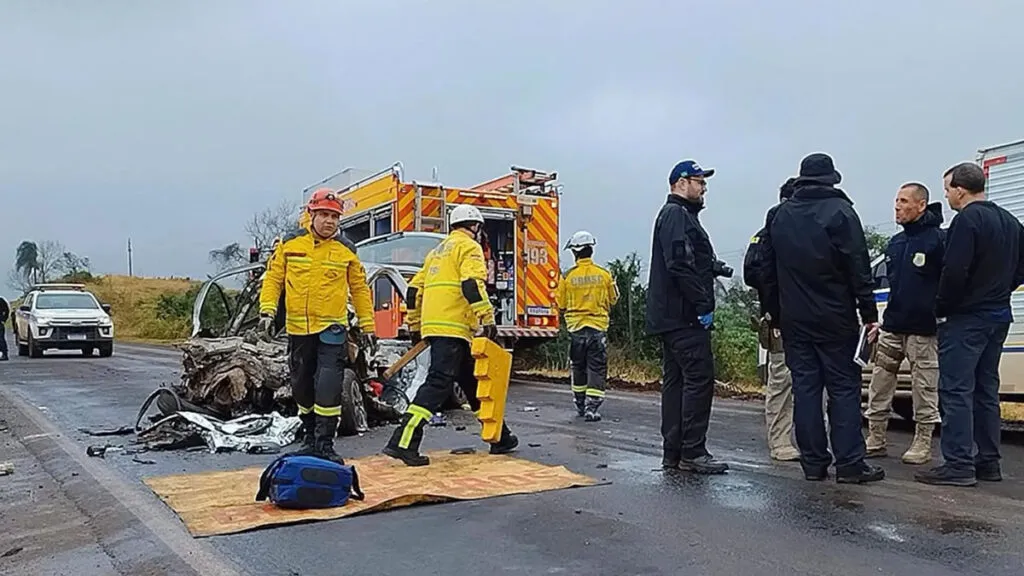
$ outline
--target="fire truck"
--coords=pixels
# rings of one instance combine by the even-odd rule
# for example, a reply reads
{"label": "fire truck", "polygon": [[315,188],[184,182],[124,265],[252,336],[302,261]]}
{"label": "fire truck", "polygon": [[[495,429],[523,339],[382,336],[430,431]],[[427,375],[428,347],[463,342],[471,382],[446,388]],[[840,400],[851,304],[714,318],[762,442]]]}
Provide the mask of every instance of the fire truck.
{"label": "fire truck", "polygon": [[[439,182],[406,181],[401,162],[337,189],[344,211],[340,225],[344,234],[358,246],[361,260],[397,266],[408,279],[421,267],[427,253],[448,234],[448,214],[455,205],[468,204],[479,208],[485,220],[484,252],[488,270],[487,286],[490,299],[494,304],[500,344],[509,349],[526,348],[556,337],[560,327],[555,301],[555,291],[559,277],[559,205],[561,188],[556,173],[512,166],[507,174],[469,188],[449,187]],[[393,338],[407,332],[404,301],[387,281],[372,285],[378,337]]]}

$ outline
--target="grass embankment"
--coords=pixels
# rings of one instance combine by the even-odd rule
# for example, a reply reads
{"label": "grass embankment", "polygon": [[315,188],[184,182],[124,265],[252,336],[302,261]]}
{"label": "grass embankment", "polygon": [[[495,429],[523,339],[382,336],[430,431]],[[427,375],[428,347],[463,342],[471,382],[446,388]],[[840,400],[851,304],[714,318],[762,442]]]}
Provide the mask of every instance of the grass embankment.
{"label": "grass embankment", "polygon": [[[201,283],[187,278],[151,278],[108,275],[87,280],[85,283],[101,302],[111,304],[111,313],[115,327],[115,333],[118,340],[165,344],[179,341],[187,337],[191,324],[189,315],[192,298],[187,297],[193,295]],[[187,307],[170,305],[178,302],[187,303]]]}

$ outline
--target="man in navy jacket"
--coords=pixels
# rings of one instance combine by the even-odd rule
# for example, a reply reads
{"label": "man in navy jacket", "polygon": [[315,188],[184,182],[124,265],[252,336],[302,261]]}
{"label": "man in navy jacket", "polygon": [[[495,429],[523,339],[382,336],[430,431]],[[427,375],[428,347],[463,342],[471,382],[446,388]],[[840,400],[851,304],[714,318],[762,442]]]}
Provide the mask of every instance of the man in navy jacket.
{"label": "man in navy jacket", "polygon": [[972,487],[978,480],[1001,481],[1000,454],[1001,415],[999,401],[999,367],[1003,346],[1013,319],[1010,303],[1011,294],[1024,280],[1024,226],[1007,210],[985,199],[986,177],[981,167],[970,161],[949,168],[943,176],[947,202],[956,213],[947,232],[946,250],[935,306],[938,325],[939,397],[943,412],[940,446],[944,461],[940,466],[915,474],[916,480],[922,483]]}
{"label": "man in navy jacket", "polygon": [[943,218],[941,203],[929,203],[929,191],[922,183],[907,183],[899,189],[895,203],[896,220],[904,229],[889,240],[885,256],[886,273],[889,283],[889,293],[877,346],[873,372],[869,390],[867,415],[869,432],[866,442],[867,458],[886,456],[886,432],[897,381],[898,369],[905,358],[909,362],[912,376],[912,394],[916,432],[910,448],[902,455],[902,461],[909,464],[924,464],[931,460],[931,440],[935,425],[941,422],[938,407],[938,378],[939,368],[934,307],[944,255],[944,232],[940,228]]}

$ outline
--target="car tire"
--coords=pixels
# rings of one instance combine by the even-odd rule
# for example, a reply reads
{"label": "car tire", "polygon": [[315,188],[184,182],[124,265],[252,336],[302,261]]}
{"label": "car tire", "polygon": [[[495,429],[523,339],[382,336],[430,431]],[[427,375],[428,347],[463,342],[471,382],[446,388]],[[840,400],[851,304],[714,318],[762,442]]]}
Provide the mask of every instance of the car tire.
{"label": "car tire", "polygon": [[83,347],[82,352],[83,356],[87,357],[92,356],[94,352],[94,348],[92,347]]}
{"label": "car tire", "polygon": [[29,355],[28,345],[26,344],[17,343],[18,355],[22,357]]}
{"label": "car tire", "polygon": [[43,358],[43,350],[37,346],[31,334],[29,334],[27,346],[28,352],[29,357],[34,358]]}
{"label": "car tire", "polygon": [[338,431],[340,436],[352,436],[368,430],[367,414],[364,402],[361,385],[354,371],[350,369],[345,369],[343,374],[341,400],[341,415],[339,419]]}
{"label": "car tire", "polygon": [[111,341],[110,343],[100,344],[98,348],[99,348],[99,353],[100,357],[110,357],[113,353],[113,344]]}

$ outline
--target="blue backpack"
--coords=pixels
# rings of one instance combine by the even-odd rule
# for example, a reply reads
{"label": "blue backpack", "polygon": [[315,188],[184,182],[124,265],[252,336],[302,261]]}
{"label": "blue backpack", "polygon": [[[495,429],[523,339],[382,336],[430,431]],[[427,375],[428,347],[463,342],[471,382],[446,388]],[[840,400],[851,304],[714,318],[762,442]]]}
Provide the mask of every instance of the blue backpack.
{"label": "blue backpack", "polygon": [[294,454],[286,454],[273,461],[262,473],[256,500],[263,501],[269,497],[270,501],[281,508],[302,509],[339,507],[345,505],[350,497],[362,501],[365,497],[360,488],[357,472],[354,466],[341,464],[330,460],[310,455]]}

